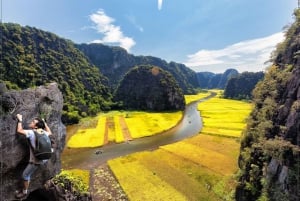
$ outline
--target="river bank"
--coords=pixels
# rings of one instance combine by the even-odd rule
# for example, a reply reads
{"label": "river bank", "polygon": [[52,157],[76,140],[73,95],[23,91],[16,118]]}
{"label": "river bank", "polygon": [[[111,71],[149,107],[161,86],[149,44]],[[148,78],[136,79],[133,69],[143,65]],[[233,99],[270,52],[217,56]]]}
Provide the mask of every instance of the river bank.
{"label": "river bank", "polygon": [[[160,146],[176,142],[185,138],[192,136],[196,134],[201,130],[202,126],[202,121],[199,112],[197,108],[198,103],[207,100],[217,94],[210,94],[210,95],[200,100],[192,102],[188,104],[185,110],[182,118],[178,125],[160,134],[154,136],[141,138],[126,142],[117,144],[109,144],[100,148],[90,148],[70,149],[66,148],[62,155],[62,165],[64,169],[70,169],[75,168],[88,170],[100,165],[106,163],[107,160],[132,153],[141,151],[146,150],[152,150],[156,149]],[[76,128],[76,124],[68,129],[69,133]],[[66,136],[68,140],[71,136]]]}

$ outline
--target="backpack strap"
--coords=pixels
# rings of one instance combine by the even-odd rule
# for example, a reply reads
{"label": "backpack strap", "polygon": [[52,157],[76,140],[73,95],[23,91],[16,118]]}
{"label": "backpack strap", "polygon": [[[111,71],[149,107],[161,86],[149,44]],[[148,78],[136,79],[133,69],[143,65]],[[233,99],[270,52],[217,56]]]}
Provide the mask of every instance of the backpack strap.
{"label": "backpack strap", "polygon": [[[35,146],[37,146],[37,135],[36,131],[32,130],[35,136]],[[28,137],[28,142],[30,147],[32,150],[33,152],[35,148],[33,147],[31,142],[29,138]]]}

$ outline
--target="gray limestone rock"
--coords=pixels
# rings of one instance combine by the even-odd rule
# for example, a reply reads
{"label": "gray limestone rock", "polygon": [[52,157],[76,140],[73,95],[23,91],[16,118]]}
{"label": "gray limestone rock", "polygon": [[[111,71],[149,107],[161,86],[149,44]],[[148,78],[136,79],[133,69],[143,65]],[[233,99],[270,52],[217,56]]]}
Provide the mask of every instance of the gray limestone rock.
{"label": "gray limestone rock", "polygon": [[55,152],[50,160],[44,165],[43,165],[34,173],[31,181],[29,190],[33,191],[42,187],[46,181],[55,176],[59,171],[60,173],[61,165],[60,156],[64,148],[65,144],[66,129],[61,120],[61,117],[63,105],[63,96],[56,83],[52,83],[46,86],[40,86],[35,88],[18,91],[4,91],[0,95],[0,151],[1,179],[0,190],[1,200],[5,201],[14,199],[14,191],[20,187],[22,173],[28,162],[29,148],[26,137],[16,133],[17,120],[15,115],[19,113],[23,115],[23,126],[25,129],[33,118],[39,116],[46,119],[48,125],[52,131],[55,143]]}

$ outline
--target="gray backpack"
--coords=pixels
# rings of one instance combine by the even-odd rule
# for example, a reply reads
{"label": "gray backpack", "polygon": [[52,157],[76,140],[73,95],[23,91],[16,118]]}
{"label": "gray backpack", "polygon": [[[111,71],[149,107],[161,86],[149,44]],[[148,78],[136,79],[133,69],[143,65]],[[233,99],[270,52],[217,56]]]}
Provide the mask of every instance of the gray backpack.
{"label": "gray backpack", "polygon": [[35,143],[35,148],[32,147],[31,143],[28,144],[30,144],[33,151],[35,157],[39,160],[46,160],[51,158],[52,154],[52,150],[51,141],[48,135],[47,136],[44,132],[40,134],[35,131],[33,131],[35,135],[36,140]]}

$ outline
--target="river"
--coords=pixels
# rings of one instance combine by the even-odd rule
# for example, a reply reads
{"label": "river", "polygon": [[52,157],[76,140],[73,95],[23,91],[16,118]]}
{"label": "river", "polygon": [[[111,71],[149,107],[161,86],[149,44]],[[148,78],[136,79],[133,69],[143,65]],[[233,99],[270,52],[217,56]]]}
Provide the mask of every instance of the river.
{"label": "river", "polygon": [[109,160],[118,157],[136,152],[148,150],[153,150],[158,148],[161,146],[179,141],[185,138],[193,136],[197,134],[201,131],[202,125],[202,119],[200,113],[197,109],[198,104],[216,95],[216,93],[210,93],[212,94],[197,101],[192,102],[187,105],[184,112],[183,117],[179,123],[174,127],[162,133],[153,136],[135,139],[134,140],[116,144],[116,143],[109,144],[102,147],[94,148],[84,148],[72,149],[66,148],[62,155],[62,169],[72,169],[74,168],[90,170],[100,165],[105,163]]}

